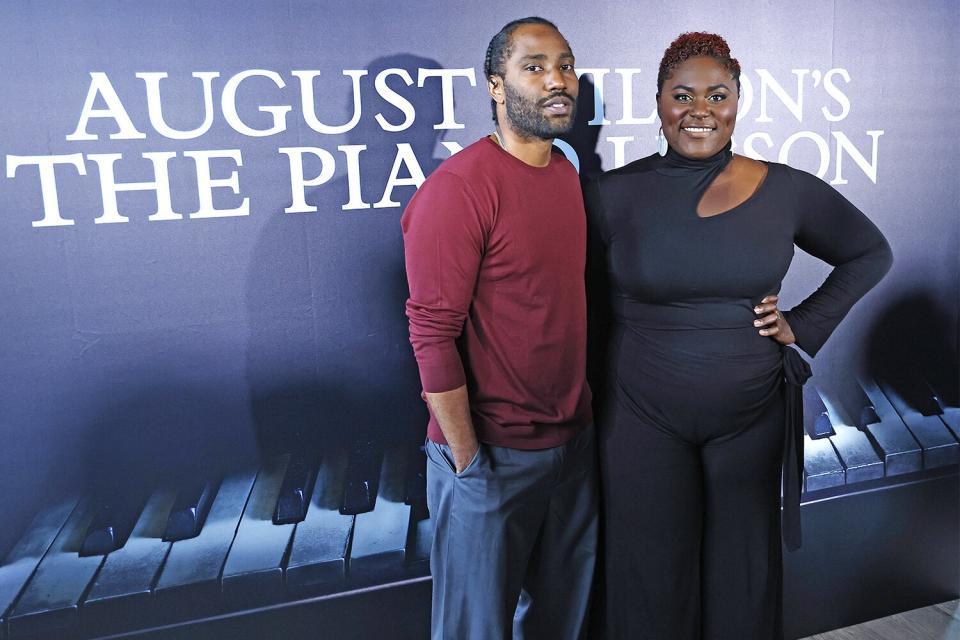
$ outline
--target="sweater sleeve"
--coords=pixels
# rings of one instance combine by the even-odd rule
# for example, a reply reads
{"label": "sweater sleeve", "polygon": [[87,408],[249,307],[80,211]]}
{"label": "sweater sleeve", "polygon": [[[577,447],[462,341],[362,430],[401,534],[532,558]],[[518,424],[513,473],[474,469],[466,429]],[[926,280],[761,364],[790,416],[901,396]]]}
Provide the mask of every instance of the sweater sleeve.
{"label": "sweater sleeve", "polygon": [[593,179],[584,187],[584,201],[587,218],[587,233],[588,237],[585,281],[588,313],[587,320],[587,377],[596,401],[604,397],[606,353],[612,314],[610,307],[610,282],[607,257],[605,225],[605,213],[600,190],[599,179]]}
{"label": "sweater sleeve", "polygon": [[423,390],[432,394],[455,389],[465,384],[466,380],[462,361],[456,346],[456,339],[460,336],[471,302],[478,275],[486,237],[481,218],[481,207],[467,184],[457,175],[442,170],[434,173],[421,187],[409,203],[401,219],[404,244],[406,270],[410,295],[406,303],[410,339],[419,368]]}
{"label": "sweater sleeve", "polygon": [[801,303],[784,314],[795,335],[798,346],[811,356],[815,355],[856,302],[881,280],[892,264],[891,248],[883,235],[869,219],[837,191],[815,176],[801,171],[789,170],[795,188],[797,222],[794,239],[797,246],[834,267],[822,285]]}

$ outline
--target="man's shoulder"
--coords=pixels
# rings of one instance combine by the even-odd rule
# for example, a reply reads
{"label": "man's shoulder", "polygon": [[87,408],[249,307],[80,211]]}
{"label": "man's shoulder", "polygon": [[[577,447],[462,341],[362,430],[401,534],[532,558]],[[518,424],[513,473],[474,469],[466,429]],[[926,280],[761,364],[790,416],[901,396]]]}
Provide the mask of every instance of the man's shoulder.
{"label": "man's shoulder", "polygon": [[495,201],[504,184],[524,181],[528,188],[553,190],[567,185],[579,192],[580,186],[577,170],[561,150],[554,146],[549,168],[531,167],[526,170],[518,161],[505,157],[501,149],[488,138],[484,137],[464,148],[445,160],[429,175],[417,193],[426,191],[447,196],[454,192],[460,192],[479,201]]}
{"label": "man's shoulder", "polygon": [[[471,182],[489,179],[504,179],[517,175],[516,167],[521,166],[520,162],[508,157],[490,138],[485,136],[454,154],[440,164],[434,173],[446,172]],[[551,148],[551,157],[548,171],[543,171],[541,167],[529,167],[534,171],[543,176],[560,175],[567,177],[577,175],[577,169],[560,149],[555,146]]]}
{"label": "man's shoulder", "polygon": [[434,211],[438,202],[449,204],[455,202],[471,208],[482,208],[487,197],[487,191],[482,184],[489,180],[489,148],[484,147],[490,143],[480,139],[442,162],[426,179],[414,195],[404,212],[409,216],[415,211],[421,210]]}
{"label": "man's shoulder", "polygon": [[430,176],[439,175],[455,176],[465,181],[472,181],[482,178],[494,160],[493,149],[490,142],[486,138],[482,138],[457,152],[442,162]]}

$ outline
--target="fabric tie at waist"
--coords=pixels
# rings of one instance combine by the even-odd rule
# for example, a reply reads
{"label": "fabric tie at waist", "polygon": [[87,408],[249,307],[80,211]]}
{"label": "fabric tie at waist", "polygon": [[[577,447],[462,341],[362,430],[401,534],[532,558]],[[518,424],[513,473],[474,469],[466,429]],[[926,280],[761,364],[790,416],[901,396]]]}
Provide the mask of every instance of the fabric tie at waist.
{"label": "fabric tie at waist", "polygon": [[783,541],[788,550],[794,551],[800,548],[802,540],[800,509],[801,486],[804,462],[803,411],[802,385],[812,376],[811,368],[795,349],[783,346],[782,351],[783,372],[785,383],[785,441],[783,455],[782,487],[783,507],[781,523]]}

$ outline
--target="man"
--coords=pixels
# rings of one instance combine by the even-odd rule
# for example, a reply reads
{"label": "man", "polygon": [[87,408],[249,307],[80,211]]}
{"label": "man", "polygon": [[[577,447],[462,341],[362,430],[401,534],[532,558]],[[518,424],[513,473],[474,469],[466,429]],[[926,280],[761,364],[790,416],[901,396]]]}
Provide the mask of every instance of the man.
{"label": "man", "polygon": [[583,637],[596,548],[596,496],[590,391],[585,380],[586,320],[584,285],[585,217],[577,172],[563,155],[552,150],[552,139],[572,128],[578,87],[571,48],[553,24],[539,17],[510,22],[491,40],[484,65],[497,130],[444,162],[426,181],[408,205],[402,219],[410,297],[406,305],[411,338],[430,415],[428,430],[428,503],[435,527],[431,566],[434,581],[432,635],[435,640],[463,640],[516,638],[562,640]]}

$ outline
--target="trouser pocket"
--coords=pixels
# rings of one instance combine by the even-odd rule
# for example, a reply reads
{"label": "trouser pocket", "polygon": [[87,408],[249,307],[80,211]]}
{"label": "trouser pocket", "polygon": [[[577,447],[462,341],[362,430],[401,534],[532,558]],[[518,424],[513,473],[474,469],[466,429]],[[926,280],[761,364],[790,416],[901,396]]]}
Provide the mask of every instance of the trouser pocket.
{"label": "trouser pocket", "polygon": [[432,441],[428,441],[427,448],[435,453],[441,459],[437,462],[442,464],[456,476],[461,477],[471,471],[478,463],[482,451],[484,447],[483,443],[480,443],[473,457],[465,468],[459,473],[456,472],[456,467],[455,460],[449,445],[436,443]]}

